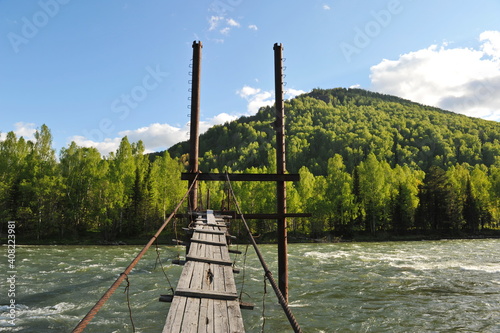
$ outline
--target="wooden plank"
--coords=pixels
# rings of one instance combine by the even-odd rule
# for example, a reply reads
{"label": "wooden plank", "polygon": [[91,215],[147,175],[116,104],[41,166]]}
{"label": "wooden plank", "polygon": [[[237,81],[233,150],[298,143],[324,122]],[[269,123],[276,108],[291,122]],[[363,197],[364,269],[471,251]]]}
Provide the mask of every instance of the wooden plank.
{"label": "wooden plank", "polygon": [[241,302],[239,303],[240,309],[250,310],[254,310],[255,305],[253,303],[243,302],[239,301]]}
{"label": "wooden plank", "polygon": [[221,259],[221,260],[228,261],[232,261],[229,253],[227,250],[227,247],[223,248],[222,247],[220,253]]}
{"label": "wooden plank", "polygon": [[188,257],[202,257],[200,258],[206,257],[206,249],[208,245],[200,243],[192,243],[192,245],[188,254],[186,257],[186,260],[189,261]]}
{"label": "wooden plank", "polygon": [[200,233],[217,234],[222,234],[222,235],[226,234],[226,231],[222,230],[208,229],[201,229],[195,228],[197,229],[191,229],[196,233]]}
{"label": "wooden plank", "polygon": [[159,300],[161,302],[166,302],[171,303],[173,300],[173,295],[160,295]]}
{"label": "wooden plank", "polygon": [[183,269],[180,277],[178,283],[177,288],[188,288],[191,280],[192,275],[194,268],[194,263],[192,262],[186,262]]}
{"label": "wooden plank", "polygon": [[[244,218],[247,220],[254,219],[259,219],[274,220],[286,218],[290,218],[297,217],[295,218],[306,217],[310,217],[313,215],[309,213],[287,213],[283,214],[273,213],[267,214],[269,213],[250,213],[248,214],[244,214]],[[241,217],[240,215],[236,215],[235,219],[240,219]]]}
{"label": "wooden plank", "polygon": [[183,297],[174,297],[167,318],[163,331],[163,333],[177,333],[181,332],[182,322],[184,315],[184,311],[186,306],[187,298]]}
{"label": "wooden plank", "polygon": [[206,213],[207,220],[198,219],[191,238],[191,246],[175,292],[163,333],[177,332],[208,332],[212,333],[221,332],[244,332],[243,323],[241,316],[240,304],[235,284],[232,264],[227,245],[226,233],[227,228],[226,223],[219,223],[220,218],[214,216],[210,211]]}
{"label": "wooden plank", "polygon": [[197,298],[188,298],[187,300],[182,326],[181,332],[190,333],[198,333],[198,320],[199,316],[201,299]]}
{"label": "wooden plank", "polygon": [[[199,239],[192,238],[191,241],[193,243],[199,243],[208,245],[221,246],[226,246],[227,244],[226,242],[214,241]],[[209,234],[204,234],[207,235],[211,235]]]}
{"label": "wooden plank", "polygon": [[[224,227],[222,228],[227,228],[227,227],[229,224],[230,223],[222,222],[218,222],[213,226]],[[208,223],[199,222],[195,222],[194,225],[197,226],[206,226],[207,224]]]}
{"label": "wooden plank", "polygon": [[[232,181],[300,181],[300,174],[229,174],[229,179]],[[203,173],[199,174],[195,173],[181,173],[181,180],[194,180],[195,176],[198,175],[198,180],[209,181],[226,181],[227,177],[225,173]]]}
{"label": "wooden plank", "polygon": [[216,224],[216,220],[213,214],[207,214],[207,224],[210,225],[214,225]]}
{"label": "wooden plank", "polygon": [[221,265],[226,266],[231,266],[233,265],[232,261],[220,260],[215,260],[211,258],[207,257],[201,257],[187,256],[186,259],[188,261],[203,262],[208,263]]}
{"label": "wooden plank", "polygon": [[203,298],[221,300],[237,300],[239,296],[235,293],[232,293],[220,291],[213,291],[198,289],[191,288],[187,289],[181,289],[177,288],[174,295],[176,296],[180,296],[192,298],[196,298],[200,299]]}
{"label": "wooden plank", "polygon": [[230,332],[228,321],[227,301],[221,300],[214,300],[214,316],[215,324],[214,322],[216,332]]}
{"label": "wooden plank", "polygon": [[240,307],[240,303],[237,301],[228,301],[227,304],[227,308],[229,321],[230,331],[227,332],[238,332],[242,333],[245,332],[244,327],[243,320]]}
{"label": "wooden plank", "polygon": [[[245,220],[256,219],[264,219],[273,220],[291,217],[304,218],[313,216],[309,213],[288,213],[284,214],[272,213],[249,213],[244,214]],[[227,218],[239,219],[242,217],[235,212],[228,212],[233,215],[228,215],[224,218],[229,219]],[[178,218],[187,218],[190,216],[187,214],[176,214],[175,217]]]}
{"label": "wooden plank", "polygon": [[210,299],[201,299],[200,306],[200,312],[198,320],[198,333],[215,333],[213,323],[213,301]]}
{"label": "wooden plank", "polygon": [[[194,262],[193,265],[194,267],[193,274],[191,282],[189,286],[190,289],[199,289],[203,288],[204,279],[205,277],[204,270],[204,266],[202,263],[198,263]],[[177,290],[180,290],[178,286]],[[181,287],[180,289],[183,290]]]}
{"label": "wooden plank", "polygon": [[226,247],[216,246],[209,246],[211,251],[211,256],[213,259],[228,262],[232,262],[231,257],[230,259],[229,254],[225,259],[222,254],[223,252],[227,252],[227,248]]}
{"label": "wooden plank", "polygon": [[225,286],[225,291],[228,292],[233,293],[237,293],[236,282],[235,284],[234,275],[231,267],[223,267]]}

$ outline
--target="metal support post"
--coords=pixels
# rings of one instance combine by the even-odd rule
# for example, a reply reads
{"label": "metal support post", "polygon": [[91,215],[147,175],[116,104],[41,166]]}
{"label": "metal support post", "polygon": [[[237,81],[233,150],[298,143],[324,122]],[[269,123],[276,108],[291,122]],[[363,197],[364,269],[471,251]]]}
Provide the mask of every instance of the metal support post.
{"label": "metal support post", "polygon": [[[192,46],[193,48],[192,77],[191,100],[190,132],[189,172],[196,173],[199,171],[198,159],[199,153],[199,130],[200,108],[200,84],[201,70],[202,48],[203,47],[201,42],[194,41]],[[189,209],[194,212],[198,207],[198,181],[196,180],[189,197]],[[189,181],[189,185],[190,187],[193,181]]]}
{"label": "metal support post", "polygon": [[[283,48],[282,44],[275,43],[274,46],[275,74],[276,124],[275,122],[276,134],[276,138],[277,170],[277,174],[286,174],[285,141],[285,124],[283,82],[283,59],[282,54]],[[279,288],[287,303],[288,301],[288,274],[287,241],[287,222],[286,217],[277,219],[278,227],[278,260]],[[277,183],[277,214],[286,214],[286,185],[285,181],[279,180]]]}

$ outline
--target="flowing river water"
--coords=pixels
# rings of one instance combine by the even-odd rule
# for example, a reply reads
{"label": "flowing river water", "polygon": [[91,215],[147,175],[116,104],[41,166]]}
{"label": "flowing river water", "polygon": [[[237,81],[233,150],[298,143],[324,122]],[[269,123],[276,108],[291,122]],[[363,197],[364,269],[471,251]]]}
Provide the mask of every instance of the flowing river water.
{"label": "flowing river water", "polygon": [[[304,244],[289,244],[290,286],[290,305],[304,332],[500,332],[500,240],[443,240],[438,241],[370,243]],[[9,295],[7,247],[3,246],[0,250],[4,252],[0,266],[1,281],[0,310],[0,332],[70,332],[139,252],[140,246],[20,246],[16,247],[15,322],[9,316]],[[151,248],[129,277],[129,295],[133,321],[137,332],[161,332],[170,304],[158,302],[159,294],[169,294],[169,283],[160,266],[156,264],[158,253],[168,278],[175,289],[182,268],[170,262],[185,250],[180,247],[161,246],[157,251]],[[281,332],[292,332],[269,284],[265,287],[263,272],[251,247],[244,263],[244,256],[238,256],[237,265],[242,271],[235,277],[239,286],[244,282],[243,301],[255,303],[255,310],[242,310],[247,332]],[[87,328],[86,332],[133,332],[124,283],[110,299]],[[276,271],[276,245],[263,245],[261,249],[272,271]],[[238,248],[245,251],[245,245]]]}

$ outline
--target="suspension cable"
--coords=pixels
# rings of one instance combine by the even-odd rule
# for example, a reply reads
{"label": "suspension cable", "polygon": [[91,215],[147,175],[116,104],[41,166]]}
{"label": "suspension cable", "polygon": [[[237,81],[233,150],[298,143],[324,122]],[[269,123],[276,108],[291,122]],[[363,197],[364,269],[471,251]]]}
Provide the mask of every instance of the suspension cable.
{"label": "suspension cable", "polygon": [[194,180],[189,188],[183,197],[174,210],[165,221],[155,234],[141,251],[125,270],[115,281],[111,286],[104,294],[101,298],[80,322],[75,328],[72,332],[75,333],[83,332],[83,331],[99,311],[106,302],[116,290],[120,285],[128,276],[128,275],[147,251],[150,247],[157,239],[163,230],[168,224],[178,211],[192,189],[198,177],[198,173],[194,179]]}
{"label": "suspension cable", "polygon": [[229,175],[226,171],[226,178],[229,185],[230,192],[233,197],[234,203],[237,209],[237,212],[243,222],[251,242],[258,257],[265,274],[275,292],[279,302],[283,309],[295,333],[303,333],[291,310],[286,301],[279,288],[260,251],[253,237],[237,200],[234,192],[229,178]]}

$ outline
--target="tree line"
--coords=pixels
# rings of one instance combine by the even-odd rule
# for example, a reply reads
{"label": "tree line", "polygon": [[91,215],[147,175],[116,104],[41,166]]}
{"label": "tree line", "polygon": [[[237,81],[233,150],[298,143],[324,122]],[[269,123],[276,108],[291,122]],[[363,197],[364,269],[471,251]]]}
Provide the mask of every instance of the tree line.
{"label": "tree line", "polygon": [[[319,238],[329,235],[346,238],[362,233],[390,233],[400,235],[430,233],[442,235],[471,235],[500,228],[500,124],[458,115],[396,98],[355,89],[316,90],[286,102],[288,170],[301,175],[301,182],[287,184],[288,212],[312,213],[312,218],[289,218],[290,235],[309,238]],[[81,147],[73,143],[62,149],[56,157],[49,128],[44,125],[35,133],[34,140],[26,140],[10,132],[0,144],[0,219],[4,233],[6,221],[15,220],[21,236],[41,241],[47,238],[76,239],[92,233],[105,241],[153,233],[172,210],[187,189],[187,183],[180,180],[180,173],[187,170],[187,143],[181,143],[162,153],[145,154],[143,142],[130,143],[125,136],[116,152],[103,157],[96,148]],[[264,107],[255,115],[212,128],[200,137],[200,169],[204,172],[222,172],[271,173],[276,171],[274,143],[274,108]],[[250,213],[272,213],[276,210],[275,183],[237,182],[232,184],[243,210]],[[201,182],[200,187],[201,206],[206,207],[209,192],[211,209],[227,207],[227,185],[222,182]],[[250,227],[256,235],[272,235],[276,229],[275,221],[252,219]]]}
{"label": "tree line", "polygon": [[26,140],[22,137],[18,138],[12,131],[8,133],[5,140],[0,143],[0,218],[3,224],[10,220],[15,221],[19,239],[43,240],[46,236],[62,240],[69,239],[77,239],[87,233],[99,233],[103,240],[111,241],[119,237],[131,237],[156,230],[180,199],[186,189],[186,185],[180,181],[179,175],[183,167],[179,161],[171,158],[167,153],[152,160],[144,152],[143,142],[131,143],[124,137],[115,153],[103,157],[96,148],[80,147],[73,143],[61,150],[59,158],[56,158],[55,151],[52,147],[52,138],[49,128],[44,125],[35,134],[35,140]]}
{"label": "tree line", "polygon": [[[322,238],[328,236],[350,239],[360,234],[372,234],[387,233],[398,236],[415,235],[431,235],[460,237],[475,236],[500,228],[500,162],[489,168],[483,165],[472,166],[466,163],[457,164],[445,170],[437,166],[431,167],[427,172],[404,165],[392,167],[387,161],[380,160],[373,154],[369,154],[366,159],[349,172],[341,155],[337,154],[327,160],[327,175],[314,175],[305,165],[299,169],[300,182],[287,184],[287,208],[289,212],[300,213],[312,213],[312,218],[288,218],[291,237]],[[275,185],[263,182],[235,182],[232,184],[244,212],[253,213],[272,212],[276,210]],[[213,203],[223,202],[225,184],[208,182],[200,186],[202,195],[210,191]],[[275,221],[250,221],[251,229],[257,235],[272,235],[276,229]],[[243,171],[249,173],[264,173],[276,171],[271,167],[250,168]]]}
{"label": "tree line", "polygon": [[[498,229],[500,218],[499,211],[500,123],[468,117],[395,97],[362,90],[337,88],[327,90],[317,89],[286,102],[287,162],[289,172],[302,174],[301,183],[288,185],[288,211],[313,213],[312,219],[292,219],[290,229],[316,238],[328,233],[349,237],[355,233],[393,232],[402,235],[409,233],[439,233],[444,235],[476,233],[486,229]],[[255,115],[210,128],[200,139],[200,169],[208,171],[231,170],[250,172],[269,172],[273,171],[275,138],[274,131],[275,111],[273,107],[264,107]],[[249,212],[274,212],[272,185],[254,183],[238,185],[246,189],[240,194]],[[172,156],[181,157],[188,152],[188,142],[181,142],[168,150]],[[254,230],[269,232],[274,231],[274,223],[267,221],[255,222]]]}

